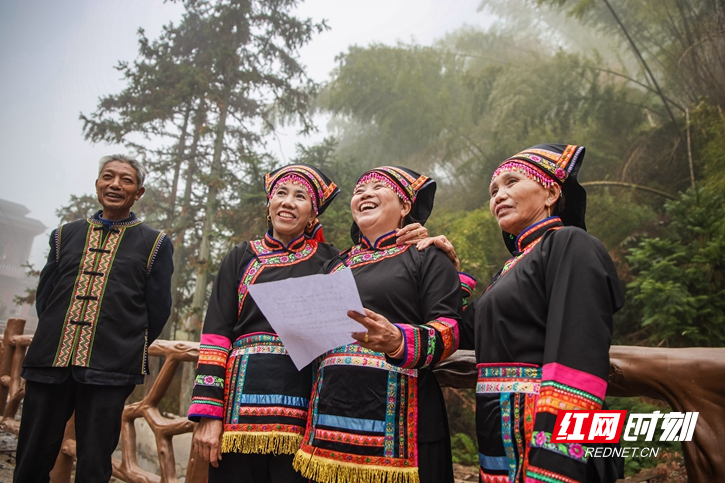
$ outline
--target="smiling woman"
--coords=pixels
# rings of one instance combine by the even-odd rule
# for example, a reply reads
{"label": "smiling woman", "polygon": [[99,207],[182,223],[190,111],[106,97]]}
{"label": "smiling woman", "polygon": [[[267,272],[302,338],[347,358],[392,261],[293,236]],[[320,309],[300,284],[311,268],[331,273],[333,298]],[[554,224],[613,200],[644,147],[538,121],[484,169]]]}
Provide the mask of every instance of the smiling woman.
{"label": "smiling woman", "polygon": [[366,172],[358,181],[350,204],[354,222],[351,230],[354,246],[326,264],[322,271],[330,273],[347,267],[352,270],[366,314],[350,312],[349,316],[361,324],[361,331],[351,334],[358,341],[323,354],[315,380],[306,434],[294,462],[296,468],[312,481],[327,483],[397,482],[402,483],[449,483],[453,481],[452,464],[446,414],[442,394],[431,368],[456,350],[461,306],[460,285],[457,272],[444,253],[435,247],[421,251],[395,242],[396,228],[414,220],[423,224],[431,214],[436,186],[432,179],[405,168],[385,166]]}
{"label": "smiling woman", "polygon": [[317,273],[325,262],[337,254],[338,250],[323,241],[321,228],[314,226],[316,217],[322,214],[340,191],[320,170],[308,165],[296,164],[281,168],[266,175],[265,190],[269,203],[269,230],[262,239],[243,242],[232,249],[221,264],[213,289],[204,323],[196,378],[189,418],[200,423],[194,435],[194,447],[210,464],[209,482],[246,481],[265,481],[291,483],[305,481],[292,468],[292,456],[299,447],[305,425],[312,381],[312,370],[310,366],[297,371],[279,338],[253,300],[247,296],[249,284],[275,281]]}
{"label": "smiling woman", "polygon": [[301,180],[291,178],[285,181],[278,182],[269,202],[269,220],[272,225],[274,237],[287,245],[295,238],[304,233],[305,229],[312,227],[316,216],[316,211],[313,205],[310,193],[302,184]]}

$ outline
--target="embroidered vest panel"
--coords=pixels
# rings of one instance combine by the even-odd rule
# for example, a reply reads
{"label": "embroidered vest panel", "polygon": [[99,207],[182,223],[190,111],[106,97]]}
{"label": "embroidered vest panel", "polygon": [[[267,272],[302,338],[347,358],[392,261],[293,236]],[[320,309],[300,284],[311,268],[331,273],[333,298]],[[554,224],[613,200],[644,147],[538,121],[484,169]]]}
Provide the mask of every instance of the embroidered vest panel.
{"label": "embroidered vest panel", "polygon": [[145,295],[145,284],[153,260],[164,235],[139,221],[114,226],[105,237],[101,223],[88,219],[65,224],[58,230],[57,249],[58,274],[46,308],[40,318],[33,343],[29,348],[25,363],[26,367],[66,367],[71,365],[113,372],[133,374],[145,373],[148,324]]}
{"label": "embroidered vest panel", "polygon": [[418,394],[417,369],[400,369],[387,363],[384,355],[363,348],[355,343],[328,352],[321,363],[313,392],[312,413],[298,459],[300,466],[309,465],[303,475],[325,483],[336,481],[346,481],[344,467],[353,467],[358,475],[369,475],[370,479],[401,478],[393,481],[418,481],[417,467],[418,463]]}
{"label": "embroidered vest panel", "polygon": [[317,253],[318,245],[319,244],[307,241],[301,250],[295,252],[277,251],[267,248],[262,240],[255,240],[250,242],[250,247],[256,255],[248,264],[241,279],[238,289],[238,314],[241,314],[243,305],[248,295],[248,286],[254,283],[265,268],[272,267],[281,267],[293,265],[309,260]]}
{"label": "embroidered vest panel", "polygon": [[[403,483],[415,483],[419,481],[418,464],[419,372],[414,369],[405,369],[387,364],[384,354],[365,349],[357,344],[350,344],[326,353],[320,363],[312,395],[311,412],[302,446],[295,458],[294,467],[305,476],[323,483],[352,483],[358,481],[397,481]],[[334,272],[349,266],[353,270],[394,258],[406,252],[409,247],[391,246],[381,250],[368,250],[356,245],[350,250],[346,259],[330,269]]]}
{"label": "embroidered vest panel", "polygon": [[498,415],[478,422],[477,427],[480,473],[483,482],[522,482],[528,466],[529,449],[533,433],[536,402],[539,396],[542,372],[540,367],[528,364],[477,364],[478,378],[476,389],[476,399],[478,411],[487,408],[487,414]]}
{"label": "embroidered vest panel", "polygon": [[222,452],[293,454],[299,449],[307,418],[312,379],[312,370],[309,366],[298,372],[277,335],[261,333],[242,337],[233,343],[227,362],[224,386],[225,393],[224,424]]}

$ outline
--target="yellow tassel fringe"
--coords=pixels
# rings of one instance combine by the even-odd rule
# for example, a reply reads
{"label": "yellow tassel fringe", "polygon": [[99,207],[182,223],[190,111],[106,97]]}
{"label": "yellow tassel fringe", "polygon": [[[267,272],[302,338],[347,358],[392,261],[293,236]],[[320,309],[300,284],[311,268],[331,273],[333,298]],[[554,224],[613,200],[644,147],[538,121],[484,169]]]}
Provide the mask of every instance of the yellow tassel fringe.
{"label": "yellow tassel fringe", "polygon": [[298,451],[293,461],[293,467],[305,477],[321,483],[420,483],[418,468],[396,468],[376,466],[366,466],[334,461]]}
{"label": "yellow tassel fringe", "polygon": [[300,448],[302,440],[302,435],[276,432],[223,432],[221,453],[271,454],[294,454]]}

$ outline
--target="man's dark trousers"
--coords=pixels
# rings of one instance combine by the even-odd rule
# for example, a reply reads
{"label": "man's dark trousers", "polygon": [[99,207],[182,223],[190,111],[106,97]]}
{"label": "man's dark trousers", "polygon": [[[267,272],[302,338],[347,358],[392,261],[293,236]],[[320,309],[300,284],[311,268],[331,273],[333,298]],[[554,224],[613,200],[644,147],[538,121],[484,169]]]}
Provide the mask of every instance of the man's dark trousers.
{"label": "man's dark trousers", "polygon": [[[134,389],[134,385],[115,386],[78,383],[70,373],[66,380],[59,384],[52,384],[27,381],[17,450],[19,465],[15,467],[14,478],[15,483],[47,483],[61,446],[66,424],[75,410],[76,449],[77,457],[75,483],[95,483],[108,482],[112,474],[112,454],[118,443],[121,427],[121,418],[125,401]],[[54,411],[46,411],[51,406]]]}

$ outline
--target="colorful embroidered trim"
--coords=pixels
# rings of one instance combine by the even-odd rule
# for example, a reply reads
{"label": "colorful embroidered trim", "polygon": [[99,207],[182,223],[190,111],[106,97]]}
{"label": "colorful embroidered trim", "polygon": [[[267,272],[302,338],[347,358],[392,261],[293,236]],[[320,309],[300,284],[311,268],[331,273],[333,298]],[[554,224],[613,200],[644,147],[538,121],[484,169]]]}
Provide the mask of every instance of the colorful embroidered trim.
{"label": "colorful embroidered trim", "polygon": [[389,177],[377,172],[373,171],[362,176],[356,185],[353,191],[357,191],[362,186],[372,182],[379,182],[393,191],[402,200],[407,201],[411,201],[410,197],[393,181]]}
{"label": "colorful embroidered trim", "polygon": [[460,339],[458,322],[452,319],[441,317],[439,319],[426,323],[438,331],[443,341],[443,352],[438,362],[440,362],[446,359],[458,349]]}
{"label": "colorful embroidered trim", "polygon": [[188,414],[191,417],[205,417],[213,419],[221,419],[224,403],[221,399],[197,396],[193,396]]}
{"label": "colorful embroidered trim", "polygon": [[265,267],[273,267],[294,265],[310,258],[317,252],[317,243],[309,240],[305,240],[304,247],[299,251],[291,253],[287,251],[280,252],[271,250],[267,248],[262,240],[254,240],[249,244],[257,256],[252,259],[246,267],[238,288],[238,315],[241,315],[242,308],[248,292],[248,286],[253,284]]}
{"label": "colorful embroidered trim", "polygon": [[607,381],[590,373],[571,368],[562,364],[556,363],[547,363],[542,368],[542,378],[545,380],[552,380],[579,390],[592,395],[600,400],[605,398],[607,387]]}
{"label": "colorful embroidered trim", "polygon": [[[274,334],[262,333],[240,337],[233,344],[226,370],[225,391],[224,430],[222,441],[222,453],[236,452],[260,454],[293,454],[299,449],[307,420],[309,400],[305,398],[290,396],[282,394],[248,394],[244,392],[250,358],[260,354],[287,355],[278,336]],[[251,420],[256,422],[250,422],[248,418],[260,418]],[[269,421],[275,417],[279,421]],[[240,418],[248,419],[243,422]]]}
{"label": "colorful embroidered trim", "polygon": [[385,437],[383,436],[360,435],[320,429],[316,429],[314,438],[317,439],[326,441],[342,443],[366,447],[383,447],[385,444]]}
{"label": "colorful embroidered trim", "polygon": [[227,338],[219,335],[211,334],[202,334],[201,338],[197,368],[202,365],[210,365],[222,367],[226,367],[229,352],[231,345],[231,341]]}
{"label": "colorful embroidered trim", "polygon": [[482,483],[509,483],[509,479],[508,475],[493,475],[485,473],[483,469],[479,467],[479,476]]}
{"label": "colorful embroidered trim", "polygon": [[475,278],[463,272],[458,272],[462,290],[466,293],[466,297],[470,297],[470,296],[475,289],[477,281]]}
{"label": "colorful embroidered trim", "polygon": [[385,183],[385,178],[394,185],[390,187],[403,199],[414,203],[417,197],[418,192],[431,178],[421,175],[417,178],[415,178],[405,171],[395,167],[387,166],[383,166],[364,173],[358,181],[355,188],[372,180],[380,181]]}
{"label": "colorful embroidered trim", "polygon": [[[542,235],[529,243],[520,254],[511,258],[506,262],[501,270],[493,279],[484,292],[487,292],[501,277],[512,269],[541,242],[544,232]],[[555,225],[550,227],[547,231],[556,230],[563,228],[563,225]],[[555,222],[560,219],[557,216],[543,221],[552,220]]]}
{"label": "colorful embroidered trim", "polygon": [[56,263],[60,263],[60,245],[61,239],[62,225],[56,229],[55,234],[55,255]]}
{"label": "colorful embroidered trim", "polygon": [[[378,262],[384,259],[390,258],[401,254],[409,249],[411,245],[399,246],[397,245],[378,250],[365,248],[360,245],[355,245],[350,250],[347,257],[344,262],[347,267],[352,268]],[[344,268],[340,265],[335,267],[335,271]]]}
{"label": "colorful embroidered trim", "polygon": [[551,176],[542,169],[534,165],[515,161],[507,161],[496,169],[493,174],[489,186],[492,186],[495,179],[503,173],[513,172],[517,172],[538,183],[548,190],[555,182]]}
{"label": "colorful embroidered trim", "polygon": [[542,368],[543,374],[540,395],[537,405],[537,412],[547,412],[555,415],[562,410],[596,410],[602,407],[604,394],[606,394],[607,382],[597,376],[556,363],[548,363]]}
{"label": "colorful embroidered trim", "polygon": [[[528,227],[517,236],[516,241],[516,247],[518,252],[523,252],[529,244],[541,238],[546,231],[553,230],[557,230],[563,228],[563,224],[558,216],[553,216],[547,218]],[[535,235],[539,232],[538,236]]]}
{"label": "colorful embroidered trim", "polygon": [[558,473],[541,468],[532,466],[527,469],[525,483],[580,483],[578,481]]}
{"label": "colorful embroidered trim", "polygon": [[[341,426],[356,426],[355,422],[365,423],[371,420],[360,420],[350,417],[333,417],[318,412],[320,400],[320,390],[325,384],[326,359],[339,357],[342,363],[351,363],[343,355],[347,351],[358,354],[367,353],[382,356],[355,345],[350,345],[335,350],[335,356],[327,353],[321,365],[315,382],[311,407],[312,413],[307,425],[305,438],[293,464],[294,468],[305,476],[321,483],[346,483],[382,481],[401,483],[419,483],[417,444],[418,401],[417,384],[410,376],[397,371],[387,373],[387,392],[384,402],[385,421],[372,421],[381,425],[373,428],[382,433],[383,445],[379,454],[355,454],[355,448],[367,445],[355,444],[363,441],[361,437],[371,437],[368,425],[363,424],[358,431]],[[349,451],[331,450],[316,444],[319,425],[325,425],[325,431],[334,431],[336,439],[320,437],[319,442],[349,443]],[[366,446],[370,451],[380,446]],[[362,436],[359,432],[369,433]]]}
{"label": "colorful embroidered trim", "polygon": [[387,362],[384,354],[367,349],[356,343],[340,347],[328,352],[320,363],[319,367],[322,368],[330,366],[358,366],[384,370],[403,374],[409,377],[418,377],[418,371],[415,369],[408,369],[391,365]]}
{"label": "colorful embroidered trim", "polygon": [[315,214],[318,214],[318,205],[317,200],[318,196],[309,181],[308,181],[299,175],[293,172],[282,177],[276,182],[272,191],[268,197],[268,200],[272,198],[281,186],[287,183],[304,188],[308,193],[310,197]]}
{"label": "colorful embroidered trim", "polygon": [[586,392],[552,381],[542,381],[537,408],[537,412],[545,412],[555,414],[563,410],[596,410],[602,408],[602,400]]}
{"label": "colorful embroidered trim", "polygon": [[195,381],[195,385],[201,386],[216,387],[223,387],[224,383],[224,378],[219,377],[210,375],[197,375]]}
{"label": "colorful embroidered trim", "polygon": [[332,182],[327,182],[316,172],[312,169],[301,165],[291,165],[265,175],[265,191],[269,199],[273,190],[275,185],[288,174],[294,174],[306,180],[307,184],[311,184],[312,190],[310,194],[312,198],[316,200],[312,203],[318,213],[318,208],[325,205],[333,194],[338,190],[337,186]]}
{"label": "colorful embroidered trim", "polygon": [[543,449],[565,456],[581,463],[586,463],[588,459],[586,455],[586,447],[579,443],[551,443],[552,436],[550,432],[540,431],[535,432],[531,441],[531,447]]}
{"label": "colorful embroidered trim", "polygon": [[476,389],[476,394],[503,393],[511,392],[520,393],[538,394],[540,386],[541,374],[541,368],[535,366],[486,364],[477,364],[478,378]]}
{"label": "colorful embroidered trim", "polygon": [[55,367],[66,367],[70,364],[87,368],[90,362],[93,343],[105,290],[116,254],[126,229],[141,224],[139,220],[133,223],[110,229],[104,241],[102,223],[88,218],[88,230],[82,258],[69,305],[53,365]]}
{"label": "colorful embroidered trim", "polygon": [[147,273],[151,272],[153,264],[160,248],[161,244],[166,237],[165,233],[159,233],[154,244],[152,251],[147,261]]}
{"label": "colorful embroidered trim", "polygon": [[300,419],[306,419],[307,415],[307,409],[304,410],[286,407],[265,407],[243,406],[240,410],[240,416],[257,416],[259,417],[276,416],[290,417]]}

